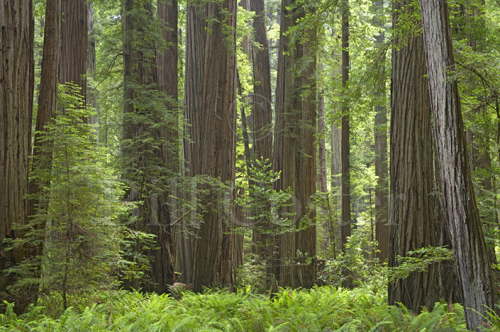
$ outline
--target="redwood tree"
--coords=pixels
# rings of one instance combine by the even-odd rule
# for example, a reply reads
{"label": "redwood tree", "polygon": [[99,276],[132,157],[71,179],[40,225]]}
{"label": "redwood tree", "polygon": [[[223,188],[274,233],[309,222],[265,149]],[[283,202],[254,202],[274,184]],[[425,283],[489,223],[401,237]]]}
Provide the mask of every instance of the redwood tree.
{"label": "redwood tree", "polygon": [[[431,123],[431,114],[426,75],[426,68],[422,33],[405,31],[401,24],[401,15],[408,17],[414,13],[410,1],[402,0],[394,3],[393,14],[393,24],[397,37],[392,56],[392,105],[391,128],[391,192],[390,217],[392,232],[391,240],[392,248],[389,263],[392,267],[398,265],[397,256],[407,256],[408,252],[424,247],[444,245],[443,239],[447,238],[444,228],[436,195],[433,153]],[[389,300],[391,304],[400,303],[417,312],[424,306],[430,309],[439,299],[449,300],[454,287],[453,278],[445,279],[440,265],[434,264],[425,272],[412,273],[407,278],[393,282],[389,288]],[[412,22],[416,27],[421,25],[417,22]]]}
{"label": "redwood tree", "polygon": [[[26,221],[27,207],[25,196],[28,190],[28,159],[31,149],[31,131],[32,109],[34,75],[33,58],[33,31],[32,0],[1,0],[0,5],[0,80],[1,84],[0,95],[0,235],[0,271],[14,263],[13,257],[5,251],[4,239],[15,237],[13,226],[22,224]],[[1,276],[0,281],[0,298],[4,296],[3,292],[7,281]]]}
{"label": "redwood tree", "polygon": [[[253,19],[254,41],[251,48],[251,58],[253,69],[253,78],[252,115],[250,123],[251,133],[250,138],[252,145],[252,158],[272,161],[272,103],[270,58],[269,53],[269,46],[266,29],[266,14],[264,0],[249,0],[249,8],[255,15]],[[272,229],[271,225],[271,221],[263,217],[255,221],[255,227],[253,233],[253,237],[256,253],[261,259],[266,261],[268,275],[268,279],[271,279],[271,273],[273,243],[271,233]],[[242,117],[242,121],[247,120]],[[258,215],[261,211],[256,211]]]}
{"label": "redwood tree", "polygon": [[[233,257],[234,245],[234,236],[231,232],[232,207],[223,204],[226,199],[231,200],[235,176],[235,95],[236,61],[235,54],[236,0],[231,0],[204,2],[188,1],[187,17],[186,72],[186,118],[189,138],[186,144],[187,174],[193,177],[194,181],[201,180],[196,187],[196,198],[199,202],[201,219],[190,242],[192,255],[189,259],[190,276],[187,281],[192,284],[195,291],[200,291],[204,287],[219,285],[231,286],[234,281]],[[224,185],[226,197],[220,191],[220,184]]]}
{"label": "redwood tree", "polygon": [[[40,87],[38,99],[38,104],[35,136],[33,154],[33,167],[41,168],[46,168],[50,167],[51,155],[47,152],[51,149],[41,149],[40,132],[45,131],[47,125],[55,113],[56,109],[57,88],[58,78],[58,71],[60,59],[61,47],[61,0],[47,0],[46,5],[44,31],[43,54],[41,68]],[[32,215],[40,202],[38,197],[41,187],[45,184],[33,179],[30,183],[29,193],[34,196],[30,201],[30,209],[29,214]]]}
{"label": "redwood tree", "polygon": [[442,0],[421,0],[424,40],[429,80],[430,101],[433,121],[433,133],[438,164],[440,185],[440,195],[444,218],[450,231],[458,272],[458,276],[463,294],[466,318],[468,328],[477,329],[485,322],[485,317],[488,307],[493,308],[495,304],[495,290],[490,269],[490,259],[484,237],[472,183],[466,148],[463,122],[459,95],[456,81],[450,73],[454,68],[453,50],[448,19],[447,2]]}
{"label": "redwood tree", "polygon": [[[147,251],[150,260],[151,268],[148,273],[152,281],[151,285],[140,280],[139,286],[159,292],[165,292],[174,280],[174,257],[172,237],[170,208],[167,201],[168,193],[168,166],[175,164],[169,157],[171,152],[167,148],[175,138],[167,137],[169,124],[166,108],[172,105],[171,101],[165,104],[165,98],[159,90],[161,86],[167,94],[174,92],[165,86],[170,84],[165,76],[162,76],[162,85],[159,85],[157,61],[159,61],[160,73],[168,68],[161,57],[156,58],[158,41],[151,37],[155,29],[152,0],[125,0],[124,5],[124,108],[122,154],[125,179],[130,188],[126,200],[142,202],[135,212],[136,219],[134,228],[155,235],[154,248]],[[160,16],[162,19],[166,9],[160,5]]]}
{"label": "redwood tree", "polygon": [[386,74],[385,69],[386,57],[386,53],[384,45],[385,39],[384,26],[385,22],[384,15],[384,0],[376,0],[373,2],[374,12],[374,25],[381,30],[376,34],[375,39],[376,57],[377,69],[375,73],[375,91],[374,95],[375,101],[375,121],[374,125],[375,137],[375,171],[377,178],[377,183],[375,193],[375,213],[376,239],[378,243],[379,257],[382,261],[388,261],[390,246],[390,232],[388,224],[389,204],[387,138],[387,121]]}
{"label": "redwood tree", "polygon": [[81,87],[81,95],[86,99],[86,78],[88,55],[88,8],[87,0],[61,0],[61,48],[59,74],[59,83],[74,83]]}
{"label": "redwood tree", "polygon": [[348,238],[351,234],[351,201],[350,178],[350,125],[349,106],[347,94],[348,89],[350,65],[349,42],[349,32],[350,34],[349,21],[350,12],[349,5],[349,0],[341,0],[341,16],[342,24],[341,43],[342,51],[341,62],[342,86],[344,97],[342,104],[341,135],[341,221],[341,247],[344,251]]}
{"label": "redwood tree", "polygon": [[281,286],[297,286],[310,287],[315,283],[316,229],[314,222],[314,212],[310,205],[311,196],[315,191],[316,169],[315,171],[316,156],[314,134],[316,115],[316,95],[315,70],[316,66],[315,41],[315,33],[313,28],[300,27],[299,32],[294,30],[295,35],[293,39],[290,31],[297,27],[300,19],[304,18],[306,11],[300,2],[292,0],[282,0],[280,42],[278,64],[278,77],[276,95],[276,120],[273,167],[282,174],[276,185],[277,189],[290,190],[294,194],[295,202],[293,207],[284,209],[283,213],[294,214],[294,222],[290,231],[277,237],[277,245],[279,249],[280,267],[274,271]]}

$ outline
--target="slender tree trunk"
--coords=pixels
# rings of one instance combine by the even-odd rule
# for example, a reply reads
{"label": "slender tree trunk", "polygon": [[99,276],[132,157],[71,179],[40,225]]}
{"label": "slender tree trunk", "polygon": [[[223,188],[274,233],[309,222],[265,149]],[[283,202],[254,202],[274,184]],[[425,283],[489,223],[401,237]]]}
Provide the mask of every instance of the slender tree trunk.
{"label": "slender tree trunk", "polygon": [[[6,253],[3,239],[15,237],[14,226],[25,223],[27,212],[27,204],[25,197],[28,190],[28,157],[31,152],[31,128],[34,80],[33,53],[33,43],[34,29],[31,0],[1,0],[0,5],[0,80],[1,84],[0,93],[0,157],[0,272],[15,263],[15,259],[10,253]],[[7,296],[4,292],[9,281],[0,276],[0,299]]]}
{"label": "slender tree trunk", "polygon": [[[388,192],[389,188],[388,177],[387,133],[386,87],[386,75],[385,71],[386,55],[384,46],[385,34],[383,29],[375,36],[375,47],[377,51],[377,61],[378,69],[376,73],[375,89],[376,89],[374,96],[376,100],[375,113],[375,171],[377,178],[377,183],[375,193],[375,211],[376,239],[378,243],[379,255],[380,261],[387,261],[389,256],[390,240],[390,232],[388,224],[388,212],[389,197]],[[384,0],[375,0],[373,4],[375,13],[374,23],[377,28],[384,29]]]}
{"label": "slender tree trunk", "polygon": [[[232,232],[231,221],[233,210],[231,203],[225,204],[232,201],[235,175],[235,92],[236,72],[235,49],[236,0],[225,0],[218,2],[200,3],[192,1],[188,3],[188,28],[186,82],[186,116],[189,124],[188,163],[188,173],[192,176],[208,176],[211,180],[206,183],[198,185],[198,198],[205,211],[202,212],[202,219],[193,242],[192,275],[190,280],[195,291],[201,291],[203,287],[219,285],[232,286],[234,279],[233,263],[232,259],[235,243],[235,236]],[[214,181],[220,181],[229,187],[225,193],[221,194]]]}
{"label": "slender tree trunk", "polygon": [[349,104],[347,95],[348,93],[348,88],[350,65],[349,42],[349,19],[350,13],[349,4],[349,0],[342,0],[341,6],[342,14],[342,44],[342,64],[341,62],[343,98],[342,105],[341,136],[341,205],[342,209],[341,226],[341,247],[344,251],[348,238],[351,234],[352,223],[351,220],[351,201],[350,178],[350,127]]}
{"label": "slender tree trunk", "polygon": [[322,252],[328,256],[326,257],[331,257],[331,253],[334,251],[335,245],[334,223],[332,219],[332,212],[330,206],[330,199],[328,191],[327,178],[327,161],[326,140],[327,132],[325,122],[325,112],[324,97],[321,93],[319,97],[318,114],[318,128],[317,132],[318,142],[318,159],[319,163],[318,172],[318,191],[322,194],[320,210],[323,227],[324,237],[322,243]]}
{"label": "slender tree trunk", "polygon": [[487,307],[493,308],[495,301],[495,292],[490,271],[490,262],[476,203],[467,156],[463,123],[458,92],[457,83],[448,72],[454,69],[454,63],[452,46],[449,27],[447,5],[446,1],[432,0],[421,0],[423,22],[424,40],[427,62],[434,137],[438,162],[441,188],[441,200],[444,210],[444,217],[450,231],[457,265],[459,279],[463,294],[467,326],[471,329],[477,329],[484,324]]}
{"label": "slender tree trunk", "polygon": [[[94,20],[94,7],[92,2],[87,2],[87,23],[88,33],[87,31],[88,39],[87,62],[87,97],[88,105],[93,108],[96,113],[90,117],[89,122],[94,124],[98,124],[98,120],[97,89],[95,89],[94,84],[92,80],[94,79],[96,70],[96,34]],[[98,135],[97,139],[100,137]]]}
{"label": "slender tree trunk", "polygon": [[[391,195],[390,218],[392,230],[391,238],[392,248],[389,262],[390,266],[398,266],[397,256],[407,256],[408,252],[424,247],[445,245],[442,240],[447,237],[444,233],[445,226],[439,213],[440,209],[437,198],[434,193],[436,190],[435,183],[430,104],[426,76],[426,69],[423,39],[422,35],[417,33],[404,39],[397,39],[392,58],[392,100],[391,133]],[[417,313],[425,306],[429,309],[440,299],[449,300],[454,287],[453,278],[445,279],[441,265],[432,264],[426,272],[412,273],[409,277],[392,283],[389,288],[389,304],[401,303]],[[412,15],[411,1],[402,0],[394,3],[393,14],[393,26],[397,32],[400,28],[400,15]]]}
{"label": "slender tree trunk", "polygon": [[[60,43],[61,31],[61,0],[47,0],[46,5],[44,35],[43,52],[41,68],[40,87],[38,99],[38,105],[36,127],[34,142],[33,159],[32,168],[50,168],[51,160],[51,155],[48,149],[41,149],[40,133],[46,130],[46,127],[54,115],[56,108],[58,73],[61,47]],[[33,196],[30,201],[29,211],[29,215],[35,214],[37,208],[45,209],[48,202],[40,202],[40,195],[43,186],[48,185],[35,179],[30,182],[29,192]]]}
{"label": "slender tree trunk", "polygon": [[341,248],[341,239],[340,228],[342,222],[341,219],[341,127],[336,121],[332,124],[331,131],[331,177],[332,205],[333,224],[332,224],[335,242],[334,241],[335,249],[332,254],[336,259],[337,252],[337,248]]}
{"label": "slender tree trunk", "polygon": [[[157,8],[159,21],[162,28],[163,45],[157,55],[158,82],[160,91],[165,94],[166,102],[166,124],[161,135],[164,140],[162,148],[162,158],[167,167],[167,175],[170,179],[167,189],[159,198],[160,213],[159,217],[160,225],[159,236],[160,250],[157,250],[155,261],[159,263],[153,266],[153,272],[160,285],[166,286],[175,282],[174,266],[176,257],[172,223],[174,218],[178,218],[178,207],[174,199],[169,199],[170,194],[177,198],[178,193],[176,181],[180,174],[180,161],[179,157],[180,147],[179,133],[178,80],[178,7],[177,0],[158,0]],[[165,292],[166,288],[158,290]]]}
{"label": "slender tree trunk", "polygon": [[[466,140],[470,150],[470,155],[469,159],[472,171],[481,170],[478,179],[479,186],[475,186],[478,201],[485,200],[493,201],[492,198],[496,193],[492,160],[490,153],[490,145],[489,137],[483,133],[477,132],[471,128],[467,132]],[[484,15],[485,3],[482,1],[466,1],[464,9],[462,13],[465,27],[464,28],[469,45],[474,52],[483,52],[486,44],[486,30]],[[494,206],[490,206],[481,211],[480,216],[486,231],[494,232],[495,225],[497,224],[496,215],[496,210]],[[491,241],[486,241],[491,262],[496,264],[495,241],[493,238]],[[476,83],[478,78],[464,80],[469,91],[481,91],[481,87]],[[472,116],[487,116],[487,107],[481,106],[473,112]],[[480,101],[482,97],[488,96],[476,96]]]}
{"label": "slender tree trunk", "polygon": [[[251,49],[251,57],[253,68],[253,94],[252,99],[253,113],[251,119],[253,158],[265,160],[271,163],[272,157],[272,101],[269,45],[267,37],[265,17],[266,14],[264,0],[249,0],[250,9],[255,15],[253,20],[254,38]],[[265,261],[267,266],[268,282],[272,281],[272,237],[270,233],[272,230],[271,221],[263,219],[261,220],[256,220],[256,227],[253,233],[253,239],[256,252],[260,259]]]}

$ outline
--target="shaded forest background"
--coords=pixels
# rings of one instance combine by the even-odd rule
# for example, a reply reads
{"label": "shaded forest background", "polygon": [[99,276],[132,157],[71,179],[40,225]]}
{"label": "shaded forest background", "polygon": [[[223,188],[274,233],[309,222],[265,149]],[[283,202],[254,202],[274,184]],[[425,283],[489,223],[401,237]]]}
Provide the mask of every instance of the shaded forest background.
{"label": "shaded forest background", "polygon": [[208,288],[251,289],[257,293],[272,294],[282,288],[310,288],[322,284],[351,289],[368,285],[388,290],[388,304],[401,303],[416,313],[440,301],[463,304],[468,328],[478,328],[494,308],[498,276],[498,194],[500,127],[498,100],[500,13],[495,0],[393,0],[281,0],[157,0],[0,0],[0,266],[0,298],[14,302],[20,312],[38,300],[65,309],[97,293],[119,288],[176,295],[181,287],[200,292]]}

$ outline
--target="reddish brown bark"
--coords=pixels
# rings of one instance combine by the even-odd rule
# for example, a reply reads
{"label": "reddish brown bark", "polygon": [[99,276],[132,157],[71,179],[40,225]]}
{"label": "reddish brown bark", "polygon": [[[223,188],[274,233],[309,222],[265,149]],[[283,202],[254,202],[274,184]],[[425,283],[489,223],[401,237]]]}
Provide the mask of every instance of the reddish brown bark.
{"label": "reddish brown bark", "polygon": [[[27,209],[26,194],[28,190],[28,157],[31,151],[31,127],[34,76],[33,57],[33,31],[32,0],[1,0],[0,5],[0,80],[1,84],[0,95],[0,254],[0,271],[14,263],[14,257],[5,251],[5,244],[1,242],[6,238],[15,238],[14,226],[26,222]],[[8,282],[1,276],[0,281],[0,299],[5,297],[4,291]]]}
{"label": "reddish brown bark", "polygon": [[463,123],[457,83],[448,72],[455,68],[446,1],[436,0],[421,0],[425,49],[428,69],[430,98],[433,122],[433,129],[441,188],[440,196],[444,211],[443,215],[449,229],[455,254],[455,260],[458,267],[458,275],[463,294],[466,318],[468,328],[477,329],[484,323],[487,307],[493,308],[495,295],[490,266],[490,262],[476,203],[467,156]]}
{"label": "reddish brown bark", "polygon": [[[307,37],[307,42],[292,39],[288,31],[297,25],[299,19],[305,16],[304,8],[292,0],[283,0],[281,12],[281,28],[278,64],[278,77],[276,95],[276,117],[273,165],[274,169],[280,171],[281,176],[275,187],[281,190],[291,190],[295,197],[295,207],[283,209],[284,214],[290,213],[294,214],[294,223],[292,231],[277,236],[276,245],[278,249],[280,266],[274,272],[281,286],[296,286],[311,287],[315,281],[316,228],[313,222],[314,212],[310,205],[311,196],[315,191],[315,168],[316,156],[314,134],[316,115],[316,98],[314,73],[316,65],[315,55],[315,36],[314,31],[302,31]],[[300,65],[307,57],[309,65],[301,67]],[[301,256],[296,255],[300,252]]]}
{"label": "reddish brown bark", "polygon": [[86,76],[88,56],[88,15],[87,0],[61,0],[61,48],[59,74],[59,83],[74,83],[81,87],[81,96],[86,97]]}
{"label": "reddish brown bark", "polygon": [[[425,247],[447,245],[444,241],[447,237],[440,213],[441,208],[435,193],[436,192],[431,123],[431,114],[426,75],[426,69],[423,39],[421,34],[396,39],[393,53],[392,86],[391,147],[391,195],[390,216],[392,231],[391,241],[392,247],[389,263],[392,267],[398,264],[397,256],[407,256],[409,251]],[[389,288],[389,300],[390,304],[401,303],[417,313],[425,306],[430,309],[439,300],[450,300],[454,289],[454,279],[448,277],[454,274],[442,275],[443,271],[439,265],[433,263],[426,272],[410,274],[407,278],[392,283]],[[393,13],[393,25],[398,32],[400,28],[400,15],[408,15],[413,10],[409,1],[399,1],[394,4]]]}
{"label": "reddish brown bark", "polygon": [[[235,174],[235,80],[236,71],[235,46],[236,0],[225,0],[224,1],[203,3],[192,2],[188,4],[188,28],[186,74],[186,119],[189,124],[189,140],[186,147],[188,174],[192,176],[209,176],[212,183],[200,184],[197,193],[198,199],[204,208],[201,222],[192,241],[191,275],[189,280],[196,292],[205,287],[220,285],[230,286],[234,283],[233,258],[235,236],[231,232],[231,223],[232,207],[223,205],[223,199],[231,199]],[[219,181],[228,186],[227,198],[220,194],[214,181]]]}

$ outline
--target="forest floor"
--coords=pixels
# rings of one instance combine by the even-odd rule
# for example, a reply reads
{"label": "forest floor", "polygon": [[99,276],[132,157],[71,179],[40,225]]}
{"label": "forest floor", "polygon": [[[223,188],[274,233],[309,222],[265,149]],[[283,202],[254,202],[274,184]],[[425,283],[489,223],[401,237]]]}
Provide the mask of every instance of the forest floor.
{"label": "forest floor", "polygon": [[[419,315],[412,314],[404,308],[387,305],[383,290],[360,288],[352,290],[338,289],[326,286],[307,290],[283,290],[271,298],[261,295],[254,294],[248,290],[235,293],[220,291],[210,291],[204,294],[184,293],[181,300],[177,300],[165,295],[146,295],[139,293],[120,291],[101,295],[100,299],[94,298],[99,304],[76,306],[58,314],[52,310],[59,305],[54,303],[32,308],[28,313],[20,316],[15,314],[10,305],[5,314],[0,315],[0,331],[101,332],[119,331],[142,332],[183,332],[236,331],[240,332],[303,331],[429,331],[466,331],[462,307],[458,305],[437,304],[431,312],[425,311]],[[487,331],[500,331],[500,321],[491,323],[497,325]]]}

